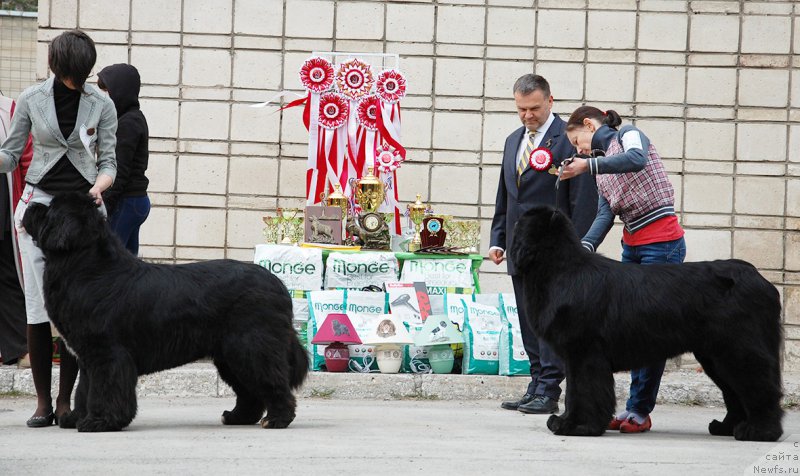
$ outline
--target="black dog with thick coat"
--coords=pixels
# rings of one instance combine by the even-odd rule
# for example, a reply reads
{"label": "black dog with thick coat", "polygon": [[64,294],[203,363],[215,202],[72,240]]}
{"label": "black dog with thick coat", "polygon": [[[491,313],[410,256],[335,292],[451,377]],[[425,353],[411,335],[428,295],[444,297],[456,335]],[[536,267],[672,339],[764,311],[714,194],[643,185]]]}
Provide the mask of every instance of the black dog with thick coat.
{"label": "black dog with thick coat", "polygon": [[81,371],[73,411],[59,420],[60,426],[85,431],[116,431],[128,426],[137,413],[136,387],[138,376],[176,367],[203,358],[211,357],[221,377],[237,394],[234,410],[222,412],[222,423],[232,425],[260,424],[265,428],[286,428],[295,418],[296,401],[292,391],[301,385],[308,371],[308,356],[292,327],[292,303],[286,288],[278,278],[257,265],[225,260],[179,265],[150,264],[133,257],[112,233],[90,196],[75,193],[56,196],[49,207],[31,203],[22,219],[23,226],[42,250],[45,258],[44,287],[45,304],[51,320],[78,358]]}
{"label": "black dog with thick coat", "polygon": [[613,372],[638,368],[691,351],[712,381],[721,389],[728,412],[722,422],[713,419],[708,428],[712,435],[734,436],[738,440],[776,441],[782,434],[780,347],[782,340],[779,293],[751,264],[738,260],[640,266],[621,263],[587,251],[581,245],[570,222],[563,214],[548,207],[537,207],[526,213],[517,223],[512,251],[519,272],[523,274],[526,310],[534,331],[547,341],[565,362],[567,385],[565,414],[550,417],[546,425],[554,434],[598,436],[604,433],[614,412],[615,400]]}

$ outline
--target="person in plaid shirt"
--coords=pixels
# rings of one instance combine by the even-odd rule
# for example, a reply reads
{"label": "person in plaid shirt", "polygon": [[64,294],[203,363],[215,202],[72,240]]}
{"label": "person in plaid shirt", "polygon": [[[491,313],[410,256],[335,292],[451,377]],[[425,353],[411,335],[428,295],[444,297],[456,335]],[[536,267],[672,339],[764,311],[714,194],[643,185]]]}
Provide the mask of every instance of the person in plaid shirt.
{"label": "person in plaid shirt", "polygon": [[[621,262],[645,265],[659,263],[682,263],[686,253],[684,231],[680,225],[674,209],[674,192],[658,153],[645,134],[635,127],[628,125],[619,128],[622,122],[619,114],[612,110],[604,111],[591,106],[582,106],[574,111],[567,123],[566,129],[569,140],[583,158],[577,158],[561,168],[561,180],[567,180],[584,173],[595,175],[599,194],[598,208],[595,220],[581,241],[584,247],[593,252],[600,245],[613,224],[615,216],[619,216],[624,224]],[[647,432],[652,426],[650,415],[654,408],[665,360],[649,367],[631,370],[630,394],[625,410],[611,419],[609,429],[628,433]]]}

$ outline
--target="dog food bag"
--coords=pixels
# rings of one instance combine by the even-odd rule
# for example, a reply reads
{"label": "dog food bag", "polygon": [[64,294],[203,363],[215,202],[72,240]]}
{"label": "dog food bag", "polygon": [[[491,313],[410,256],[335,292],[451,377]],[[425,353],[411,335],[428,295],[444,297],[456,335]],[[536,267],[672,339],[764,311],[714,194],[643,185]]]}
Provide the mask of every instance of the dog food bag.
{"label": "dog food bag", "polygon": [[328,290],[326,291],[313,291],[308,293],[308,298],[309,316],[307,328],[307,341],[308,349],[311,355],[310,364],[311,370],[321,370],[324,363],[324,345],[315,345],[310,343],[317,331],[319,325],[323,323],[328,314],[333,313],[345,313],[345,295],[344,290]]}
{"label": "dog food bag", "polygon": [[[376,359],[376,350],[374,345],[361,344],[363,345],[348,345],[350,357],[348,363],[350,371],[364,373],[375,372],[379,372]],[[354,328],[359,336],[365,336],[371,334],[378,326],[384,318],[384,314],[368,314],[348,312],[347,314]]]}
{"label": "dog food bag", "polygon": [[267,244],[258,244],[255,249],[254,262],[267,269],[280,279],[288,289],[309,290],[321,290],[323,282],[323,271],[322,250],[317,248],[305,248],[294,246]]}
{"label": "dog food bag", "polygon": [[325,287],[329,289],[335,288],[360,289],[371,285],[382,287],[383,283],[389,281],[397,281],[399,266],[397,259],[393,253],[376,252],[364,253],[351,253],[331,252],[326,260],[325,279]]}
{"label": "dog food bag", "polygon": [[[345,297],[346,312],[359,336],[364,336],[375,329],[380,321],[373,316],[381,316],[388,313],[388,298],[386,292],[377,292],[350,290],[345,290]],[[361,345],[348,345],[350,356],[349,367],[351,371],[360,372],[378,372],[374,345]]]}
{"label": "dog food bag", "polygon": [[519,375],[530,375],[530,363],[526,352],[523,343],[518,312],[514,293],[504,293],[500,295],[500,299],[502,314],[502,325],[500,334],[499,355],[499,374],[508,376]]}
{"label": "dog food bag", "polygon": [[[412,344],[403,346],[403,361],[401,365],[401,372],[412,373],[430,373],[432,372],[429,360],[428,353],[429,348],[425,346],[418,347]],[[423,325],[419,323],[415,318],[402,320],[412,338],[416,337],[417,333],[422,330]]]}
{"label": "dog food bag", "polygon": [[293,309],[293,326],[298,335],[298,336],[303,347],[308,348],[307,330],[309,315],[309,308],[307,294],[310,292],[301,290],[290,290],[289,293],[292,299]]}
{"label": "dog food bag", "polygon": [[446,294],[463,294],[470,295],[474,292],[472,288],[464,288],[440,286],[427,286],[427,288],[431,309],[431,314],[445,314],[445,307],[444,303]]}
{"label": "dog food bag", "polygon": [[[465,310],[464,305],[464,301],[473,302],[473,296],[470,289],[470,293],[461,294],[445,293],[443,302],[445,310],[444,314],[448,317],[451,322],[455,324],[460,332],[464,332],[464,316]],[[454,353],[454,357],[457,366],[460,365],[463,357],[464,344],[451,344]]]}
{"label": "dog food bag", "polygon": [[464,300],[464,351],[462,369],[462,374],[482,374],[497,375],[499,370],[499,341],[501,326],[501,312],[497,308]]}
{"label": "dog food bag", "polygon": [[464,328],[464,313],[465,315],[464,301],[469,302],[473,302],[473,294],[451,294],[449,293],[444,296],[444,312],[453,323],[457,325],[458,329],[463,332]]}
{"label": "dog food bag", "polygon": [[407,282],[424,281],[428,286],[453,286],[457,287],[470,288],[474,285],[474,281],[471,269],[471,259],[410,259],[404,261],[402,268],[401,277],[400,281]]}
{"label": "dog food bag", "polygon": [[481,304],[492,306],[500,309],[500,295],[497,293],[483,293],[479,294],[474,294],[474,302]]}

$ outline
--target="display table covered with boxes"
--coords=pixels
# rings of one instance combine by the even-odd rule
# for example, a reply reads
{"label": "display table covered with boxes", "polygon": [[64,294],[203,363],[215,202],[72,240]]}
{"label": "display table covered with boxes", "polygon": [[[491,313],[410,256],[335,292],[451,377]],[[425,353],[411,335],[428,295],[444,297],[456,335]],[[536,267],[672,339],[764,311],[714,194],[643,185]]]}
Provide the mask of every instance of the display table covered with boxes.
{"label": "display table covered with boxes", "polygon": [[[477,271],[484,258],[477,254],[438,254],[342,249],[266,244],[257,246],[254,261],[280,278],[288,287],[294,303],[294,325],[312,356],[312,370],[329,370],[326,359],[349,359],[347,370],[354,372],[378,372],[380,358],[399,360],[397,367],[402,372],[422,373],[450,371],[473,374],[529,375],[528,360],[522,344],[514,294],[481,294]],[[315,345],[312,341],[323,343],[317,334],[322,328],[326,334],[323,345]],[[440,358],[455,359],[455,365],[437,362]],[[384,362],[380,369],[393,368]]]}

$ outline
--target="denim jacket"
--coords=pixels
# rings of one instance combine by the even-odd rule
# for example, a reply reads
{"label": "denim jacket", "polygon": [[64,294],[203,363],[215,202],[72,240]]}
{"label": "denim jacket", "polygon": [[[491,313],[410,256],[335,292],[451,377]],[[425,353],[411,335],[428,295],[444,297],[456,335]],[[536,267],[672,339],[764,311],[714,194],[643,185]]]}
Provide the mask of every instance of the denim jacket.
{"label": "denim jacket", "polygon": [[19,96],[8,136],[0,148],[0,173],[14,170],[17,166],[30,133],[33,138],[34,154],[26,178],[27,182],[36,185],[64,154],[89,183],[94,184],[99,174],[105,174],[114,179],[116,175],[116,162],[115,155],[117,122],[116,111],[112,100],[90,85],[86,84],[80,99],[75,128],[67,138],[63,137],[58,125],[53,94],[54,77],[28,88]]}

